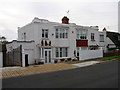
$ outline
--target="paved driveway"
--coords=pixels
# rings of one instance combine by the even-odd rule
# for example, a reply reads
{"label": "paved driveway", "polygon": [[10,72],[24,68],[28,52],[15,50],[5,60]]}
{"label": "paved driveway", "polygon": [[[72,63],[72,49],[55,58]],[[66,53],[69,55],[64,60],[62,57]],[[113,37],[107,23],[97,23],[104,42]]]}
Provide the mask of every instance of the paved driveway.
{"label": "paved driveway", "polygon": [[50,72],[54,71],[63,70],[75,68],[77,68],[77,66],[75,66],[68,64],[62,63],[58,63],[56,64],[51,64],[39,65],[35,65],[23,68],[21,67],[8,67],[2,70],[2,72],[0,72],[0,76],[2,76],[0,78],[7,78],[11,77],[20,76],[28,75],[41,73]]}

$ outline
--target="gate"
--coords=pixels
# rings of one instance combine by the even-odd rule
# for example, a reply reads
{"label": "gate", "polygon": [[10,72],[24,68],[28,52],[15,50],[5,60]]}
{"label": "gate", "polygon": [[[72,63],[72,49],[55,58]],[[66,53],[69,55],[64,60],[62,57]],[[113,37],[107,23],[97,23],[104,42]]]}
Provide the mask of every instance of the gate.
{"label": "gate", "polygon": [[22,45],[18,46],[20,47],[14,49],[9,52],[6,53],[6,61],[4,66],[22,66]]}

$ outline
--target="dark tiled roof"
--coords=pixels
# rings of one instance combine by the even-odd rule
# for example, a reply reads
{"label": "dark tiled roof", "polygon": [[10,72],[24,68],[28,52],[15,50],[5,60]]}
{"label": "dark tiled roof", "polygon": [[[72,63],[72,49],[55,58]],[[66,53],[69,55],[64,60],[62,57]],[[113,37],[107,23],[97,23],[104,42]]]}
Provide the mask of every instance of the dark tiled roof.
{"label": "dark tiled roof", "polygon": [[107,33],[107,38],[108,36],[117,47],[120,47],[120,40],[118,40],[118,37],[120,34],[116,32],[109,32],[107,31],[106,35]]}

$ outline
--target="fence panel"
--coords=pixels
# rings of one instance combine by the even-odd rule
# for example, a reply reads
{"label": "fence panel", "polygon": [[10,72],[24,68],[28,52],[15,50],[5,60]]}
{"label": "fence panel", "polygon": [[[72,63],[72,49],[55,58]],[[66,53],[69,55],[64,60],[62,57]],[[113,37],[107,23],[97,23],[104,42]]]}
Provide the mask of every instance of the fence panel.
{"label": "fence panel", "polygon": [[22,54],[21,56],[22,52],[22,46],[19,46],[18,48],[11,50],[13,51],[7,52],[6,56],[7,56],[5,67],[6,66],[22,66]]}
{"label": "fence panel", "polygon": [[104,52],[103,56],[105,57],[116,56],[120,55],[120,49],[118,50],[112,50],[105,52]]}

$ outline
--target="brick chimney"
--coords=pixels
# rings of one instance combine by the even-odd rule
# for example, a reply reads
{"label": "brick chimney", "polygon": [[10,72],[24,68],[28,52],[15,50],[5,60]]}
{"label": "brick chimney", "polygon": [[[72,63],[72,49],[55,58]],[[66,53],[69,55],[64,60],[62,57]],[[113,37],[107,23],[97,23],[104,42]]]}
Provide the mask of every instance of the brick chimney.
{"label": "brick chimney", "polygon": [[106,31],[106,28],[104,27],[103,31]]}
{"label": "brick chimney", "polygon": [[62,23],[65,24],[69,24],[69,18],[66,17],[68,16],[64,16],[62,19]]}

